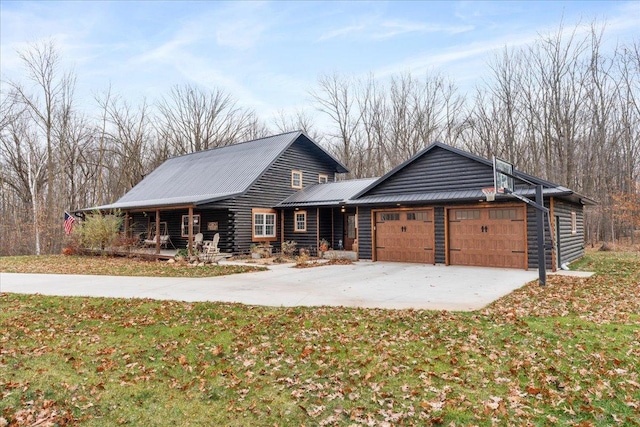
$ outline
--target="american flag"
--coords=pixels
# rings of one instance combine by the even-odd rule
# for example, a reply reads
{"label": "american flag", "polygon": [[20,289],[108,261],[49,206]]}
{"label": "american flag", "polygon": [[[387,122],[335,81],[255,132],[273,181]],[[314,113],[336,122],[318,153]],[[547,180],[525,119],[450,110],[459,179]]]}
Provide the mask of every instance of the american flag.
{"label": "american flag", "polygon": [[71,233],[75,219],[71,215],[66,212],[65,213],[64,226],[65,234],[69,235]]}

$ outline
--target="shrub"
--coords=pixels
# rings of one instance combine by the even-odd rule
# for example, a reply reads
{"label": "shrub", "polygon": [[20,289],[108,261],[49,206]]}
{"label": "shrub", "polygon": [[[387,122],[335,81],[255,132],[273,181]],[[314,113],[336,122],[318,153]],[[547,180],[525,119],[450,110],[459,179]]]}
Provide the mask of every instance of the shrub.
{"label": "shrub", "polygon": [[288,257],[292,257],[295,252],[297,244],[295,241],[284,241],[281,245],[281,249],[282,255]]}
{"label": "shrub", "polygon": [[296,266],[301,266],[305,265],[310,261],[310,257],[308,253],[308,251],[302,250],[300,250],[300,254],[296,259]]}
{"label": "shrub", "polygon": [[62,249],[62,254],[68,256],[74,255],[78,252],[77,251],[75,247],[70,245],[71,246],[67,246]]}
{"label": "shrub", "polygon": [[95,211],[91,214],[87,215],[83,221],[74,228],[74,234],[78,244],[82,247],[90,249],[99,249],[103,251],[106,248],[112,246],[118,242],[120,228],[122,224],[123,219],[119,212],[115,214],[103,215],[98,211]]}

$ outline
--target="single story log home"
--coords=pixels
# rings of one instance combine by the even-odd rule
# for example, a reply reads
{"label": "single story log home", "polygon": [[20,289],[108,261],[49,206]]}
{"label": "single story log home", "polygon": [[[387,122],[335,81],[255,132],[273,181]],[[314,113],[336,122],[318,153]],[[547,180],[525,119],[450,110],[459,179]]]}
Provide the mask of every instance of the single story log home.
{"label": "single story log home", "polygon": [[[231,253],[247,253],[252,244],[267,242],[278,248],[282,241],[295,241],[299,247],[316,249],[323,239],[333,248],[356,251],[359,259],[436,264],[486,266],[530,269],[538,266],[535,213],[532,207],[509,195],[497,194],[495,202],[487,202],[480,189],[493,186],[493,165],[491,161],[439,142],[435,142],[382,177],[336,181],[336,175],[349,172],[345,166],[300,130],[177,157],[166,161],[115,203],[83,210],[120,211],[125,214],[125,231],[131,235],[151,235],[156,229],[165,230],[175,247],[187,247],[197,233],[202,233],[207,240],[220,233],[220,251]],[[550,210],[551,221],[546,222],[547,268],[555,269],[584,255],[583,205],[594,202],[569,189],[514,170],[516,194],[533,199],[536,191],[518,177],[542,186],[545,206]]]}

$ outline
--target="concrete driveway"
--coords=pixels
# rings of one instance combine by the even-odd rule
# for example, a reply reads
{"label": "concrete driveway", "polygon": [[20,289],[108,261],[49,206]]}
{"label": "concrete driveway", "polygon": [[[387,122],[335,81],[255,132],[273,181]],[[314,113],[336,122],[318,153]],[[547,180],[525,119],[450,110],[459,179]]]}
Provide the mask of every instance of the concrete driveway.
{"label": "concrete driveway", "polygon": [[484,268],[361,261],[351,265],[339,265],[300,269],[291,268],[291,264],[272,266],[269,271],[210,278],[163,278],[0,273],[0,292],[69,296],[168,299],[194,302],[203,301],[236,302],[253,305],[278,306],[340,306],[374,308],[403,309],[407,308],[464,311],[477,310],[531,281],[537,278],[537,272],[514,269]]}

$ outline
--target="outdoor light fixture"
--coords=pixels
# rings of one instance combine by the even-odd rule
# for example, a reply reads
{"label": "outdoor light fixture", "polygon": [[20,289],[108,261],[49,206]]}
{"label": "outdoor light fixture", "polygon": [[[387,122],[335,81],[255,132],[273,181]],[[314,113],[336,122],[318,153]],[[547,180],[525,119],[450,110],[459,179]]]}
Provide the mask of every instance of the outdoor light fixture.
{"label": "outdoor light fixture", "polygon": [[345,213],[346,211],[346,210],[345,206],[341,206],[341,213]]}

